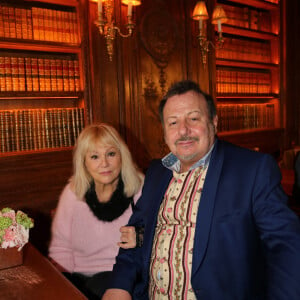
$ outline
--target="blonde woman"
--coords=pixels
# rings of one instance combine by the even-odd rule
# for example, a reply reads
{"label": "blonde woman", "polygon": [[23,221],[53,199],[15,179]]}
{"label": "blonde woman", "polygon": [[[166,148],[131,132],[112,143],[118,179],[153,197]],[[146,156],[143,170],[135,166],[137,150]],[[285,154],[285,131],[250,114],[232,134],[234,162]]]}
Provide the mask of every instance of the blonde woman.
{"label": "blonde woman", "polygon": [[[61,194],[52,225],[52,238],[49,249],[49,256],[71,281],[90,299],[100,299],[106,288],[106,283],[109,279],[119,247],[128,248],[135,246],[135,236],[133,227],[125,227],[132,213],[132,209],[140,194],[144,177],[134,163],[128,147],[115,129],[109,125],[101,123],[88,126],[82,131],[77,140],[74,150],[73,161],[74,171],[73,175]],[[120,230],[122,235],[120,241]]]}

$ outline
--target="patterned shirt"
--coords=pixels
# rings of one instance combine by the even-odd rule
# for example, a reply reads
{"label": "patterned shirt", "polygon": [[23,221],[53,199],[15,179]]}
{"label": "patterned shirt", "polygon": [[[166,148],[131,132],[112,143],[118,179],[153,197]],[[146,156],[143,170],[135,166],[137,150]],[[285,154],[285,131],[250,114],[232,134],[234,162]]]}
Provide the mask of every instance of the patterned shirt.
{"label": "patterned shirt", "polygon": [[194,300],[196,298],[191,285],[191,279],[192,259],[195,229],[198,208],[208,165],[208,159],[205,164],[203,160],[201,165],[184,173],[178,173],[173,170],[173,177],[166,192],[162,203],[159,210],[152,250],[150,272],[149,298],[154,300],[170,300],[174,299],[179,300]]}

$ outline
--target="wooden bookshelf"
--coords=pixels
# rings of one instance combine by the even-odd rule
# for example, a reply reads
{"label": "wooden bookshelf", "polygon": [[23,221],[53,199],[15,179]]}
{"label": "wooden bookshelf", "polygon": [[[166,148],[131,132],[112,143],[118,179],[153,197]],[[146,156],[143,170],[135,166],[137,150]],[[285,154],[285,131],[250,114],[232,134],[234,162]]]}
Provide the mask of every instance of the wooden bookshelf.
{"label": "wooden bookshelf", "polygon": [[0,145],[0,156],[16,154],[21,155],[26,154],[31,151],[37,152],[41,151],[72,147],[78,135],[85,125],[85,116],[88,110],[83,92],[84,80],[82,62],[82,56],[78,2],[70,0],[63,1],[45,0],[35,1],[23,1],[25,3],[5,1],[0,3],[0,130],[1,134]]}
{"label": "wooden bookshelf", "polygon": [[[281,148],[283,130],[282,125],[282,102],[280,96],[280,31],[280,5],[278,1],[250,0],[246,2],[241,0],[217,0],[216,3],[221,4],[226,12],[228,19],[227,23],[222,25],[222,29],[224,40],[224,47],[215,50],[215,77],[216,83],[215,92],[220,119],[218,131],[221,137],[244,146],[264,151],[277,149]],[[218,28],[213,28],[216,35]],[[277,147],[272,149],[271,144]]]}

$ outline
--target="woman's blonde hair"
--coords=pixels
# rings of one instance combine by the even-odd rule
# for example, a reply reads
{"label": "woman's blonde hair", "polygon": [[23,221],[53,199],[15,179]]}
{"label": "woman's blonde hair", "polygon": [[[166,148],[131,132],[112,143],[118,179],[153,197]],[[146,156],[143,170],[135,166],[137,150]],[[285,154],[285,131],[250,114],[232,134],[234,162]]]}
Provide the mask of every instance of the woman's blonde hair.
{"label": "woman's blonde hair", "polygon": [[143,183],[144,175],[139,170],[133,161],[131,154],[128,147],[115,128],[107,124],[101,123],[99,124],[93,124],[85,127],[78,137],[74,148],[73,161],[73,169],[74,167],[73,175],[71,179],[71,185],[76,195],[82,199],[92,183],[93,179],[87,170],[85,164],[85,159],[87,152],[95,150],[100,145],[105,145],[112,146],[118,149],[120,153],[122,165],[121,168],[121,175],[124,185],[124,193],[127,197],[131,197],[139,191]]}

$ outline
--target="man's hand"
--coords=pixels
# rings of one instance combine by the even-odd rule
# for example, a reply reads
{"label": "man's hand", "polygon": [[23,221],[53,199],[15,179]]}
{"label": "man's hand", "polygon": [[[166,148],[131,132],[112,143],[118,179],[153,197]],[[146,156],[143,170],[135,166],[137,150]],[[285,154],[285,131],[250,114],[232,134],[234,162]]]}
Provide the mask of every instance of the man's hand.
{"label": "man's hand", "polygon": [[102,300],[132,300],[132,298],[130,294],[125,290],[119,289],[107,289],[102,298]]}
{"label": "man's hand", "polygon": [[136,236],[135,227],[131,226],[123,226],[120,228],[121,236],[121,240],[118,244],[118,246],[124,249],[127,249],[136,247]]}

